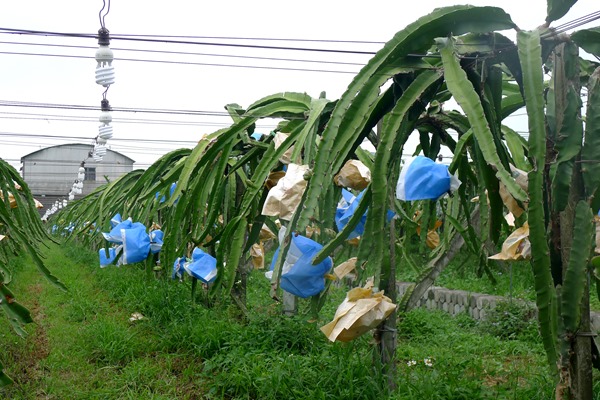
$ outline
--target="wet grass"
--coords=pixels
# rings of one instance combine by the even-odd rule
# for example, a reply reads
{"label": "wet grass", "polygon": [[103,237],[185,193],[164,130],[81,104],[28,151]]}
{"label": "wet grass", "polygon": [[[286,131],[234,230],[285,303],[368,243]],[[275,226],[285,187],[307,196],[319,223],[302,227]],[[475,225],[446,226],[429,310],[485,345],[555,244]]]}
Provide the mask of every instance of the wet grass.
{"label": "wet grass", "polygon": [[[17,383],[0,391],[0,398],[23,399],[420,399],[551,399],[553,384],[546,367],[544,353],[535,330],[527,329],[508,338],[494,333],[465,315],[453,317],[442,313],[414,310],[399,321],[396,389],[390,392],[385,385],[371,335],[367,334],[350,343],[330,343],[318,329],[330,320],[347,289],[333,287],[330,300],[317,321],[308,316],[282,317],[280,307],[268,297],[269,284],[260,270],[250,275],[248,298],[249,318],[245,319],[228,301],[218,301],[209,308],[191,301],[189,285],[150,277],[138,266],[98,268],[95,254],[84,249],[68,246],[50,246],[47,256],[48,265],[71,289],[63,292],[47,283],[26,263],[20,268],[15,283],[24,295],[20,300],[33,310],[36,322],[27,327],[29,335],[26,339],[17,338],[5,325],[0,326],[0,359]],[[144,319],[132,323],[128,320],[135,311],[144,314]],[[300,301],[300,310],[308,310],[308,301]]]}

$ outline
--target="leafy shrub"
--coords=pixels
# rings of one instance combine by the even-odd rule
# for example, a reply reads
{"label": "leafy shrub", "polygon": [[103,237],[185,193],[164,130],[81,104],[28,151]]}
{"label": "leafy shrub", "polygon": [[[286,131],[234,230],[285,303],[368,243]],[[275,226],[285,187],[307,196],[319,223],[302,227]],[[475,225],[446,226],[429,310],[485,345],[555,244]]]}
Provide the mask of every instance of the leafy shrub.
{"label": "leafy shrub", "polygon": [[426,339],[435,335],[447,329],[447,325],[444,321],[444,317],[448,317],[440,311],[434,311],[416,308],[404,314],[399,318],[398,327],[398,334],[400,338],[409,339]]}
{"label": "leafy shrub", "polygon": [[486,318],[480,325],[481,329],[487,333],[505,339],[528,339],[537,340],[539,334],[537,328],[537,323],[535,319],[535,308],[527,303],[516,301],[503,301],[497,303],[495,308],[487,310]]}

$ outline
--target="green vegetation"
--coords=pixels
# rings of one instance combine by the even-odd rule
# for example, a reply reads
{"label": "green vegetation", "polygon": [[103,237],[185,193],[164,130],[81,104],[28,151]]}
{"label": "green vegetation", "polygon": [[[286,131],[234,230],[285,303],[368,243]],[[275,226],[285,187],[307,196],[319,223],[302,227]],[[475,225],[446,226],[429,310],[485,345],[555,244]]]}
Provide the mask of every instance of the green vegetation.
{"label": "green vegetation", "polygon": [[[235,306],[207,308],[200,304],[192,304],[186,284],[153,278],[144,274],[139,265],[98,269],[96,254],[84,248],[52,245],[47,252],[47,263],[72,290],[64,293],[44,280],[22,259],[17,264],[17,282],[25,304],[31,309],[35,323],[26,327],[29,334],[26,339],[17,338],[5,324],[0,329],[0,340],[8,345],[0,349],[0,358],[16,384],[0,390],[0,397],[15,399],[53,398],[87,399],[279,399],[284,397],[296,399],[372,399],[388,397],[394,399],[474,399],[513,398],[546,399],[551,396],[554,384],[545,363],[545,355],[538,336],[526,330],[507,339],[489,333],[466,315],[453,318],[446,314],[416,309],[405,315],[398,326],[397,389],[390,393],[382,385],[381,372],[368,334],[351,343],[329,343],[318,327],[331,318],[346,289],[332,287],[330,297],[334,304],[323,309],[320,320],[313,321],[303,317],[282,317],[279,305],[268,298],[269,283],[259,270],[250,274],[248,285],[249,318],[245,320]],[[145,316],[134,323],[128,320],[135,311]]]}
{"label": "green vegetation", "polygon": [[[226,105],[233,125],[202,138],[194,149],[179,149],[164,156],[145,171],[136,170],[78,200],[54,217],[60,228],[76,224],[72,237],[93,249],[105,244],[94,228],[104,232],[115,212],[147,225],[158,223],[166,234],[160,256],[165,266],[199,246],[215,257],[216,280],[207,291],[195,279],[191,285],[153,279],[154,258],[147,258],[145,274],[136,267],[98,271],[84,250],[67,250],[67,261],[48,260],[73,288],[72,293],[47,294],[46,304],[31,296],[29,306],[50,322],[30,327],[34,343],[13,352],[36,355],[31,365],[42,365],[40,386],[56,392],[75,373],[78,391],[106,390],[98,396],[123,395],[130,387],[134,396],[198,394],[210,398],[345,398],[380,397],[392,389],[391,397],[426,398],[549,397],[554,384],[557,400],[592,397],[592,351],[597,349],[589,333],[590,281],[600,287],[600,277],[590,274],[589,265],[595,232],[592,219],[600,207],[598,164],[599,124],[583,122],[582,88],[587,88],[586,118],[595,122],[600,115],[600,64],[579,58],[579,47],[595,52],[595,31],[559,36],[545,24],[532,31],[518,28],[502,9],[494,7],[451,6],[436,9],[401,30],[360,70],[338,101],[287,92],[264,97],[244,109],[235,104]],[[292,236],[311,231],[323,246],[312,262],[333,256],[337,264],[345,250],[357,259],[359,282],[370,276],[398,308],[376,328],[374,346],[364,337],[348,345],[328,344],[315,327],[328,320],[345,291],[332,288],[300,303],[302,310],[311,309],[314,320],[281,317],[279,307],[266,304],[268,291],[274,299],[281,295],[280,278]],[[508,259],[530,259],[530,268],[509,268],[508,294],[536,300],[539,335],[532,334],[530,324],[521,324],[528,312],[508,303],[492,314],[491,325],[476,327],[462,318],[435,323],[411,310],[427,288],[435,282],[462,289],[467,281],[476,291],[507,294],[506,264],[496,265],[488,257],[497,253],[509,230],[504,217],[509,209],[532,246],[519,243],[520,252]],[[405,143],[418,132],[420,154],[435,160],[443,145],[454,154],[448,171],[463,182],[448,198],[419,196],[410,201],[398,201],[392,189],[397,181]],[[364,189],[358,212],[340,233],[333,217],[341,189],[332,181],[348,159],[359,159],[371,168],[371,181]],[[284,152],[292,151],[291,159],[305,167],[301,182],[307,186],[293,213],[264,213],[271,173],[282,174]],[[261,275],[248,270],[247,252],[259,239],[263,224],[276,231],[275,216],[286,229],[270,285]],[[31,198],[11,212],[6,199],[11,183],[2,185],[5,207],[0,209],[14,241],[12,249],[26,249],[46,277],[59,286],[23,233],[28,226],[23,211],[33,215]],[[17,333],[31,317],[7,290],[7,273],[0,269],[2,304]],[[502,124],[504,119],[525,106],[530,134],[528,142]],[[33,379],[21,377],[17,355],[0,363],[0,385],[7,381],[3,366],[20,380],[16,390]],[[415,281],[401,300],[396,297],[397,270],[404,263]],[[497,359],[498,351],[521,357],[528,372],[509,359],[510,370],[488,367],[486,359]],[[257,121],[265,118],[280,119],[276,130],[259,141],[251,139]],[[547,24],[563,16],[576,1],[548,0]],[[344,242],[369,209],[357,249]],[[21,291],[45,293],[44,286],[33,286],[25,271]],[[431,252],[427,248],[429,232],[438,229],[441,234]],[[377,148],[374,156],[358,149],[365,138]],[[443,332],[443,336],[411,335],[411,327],[427,332]],[[470,278],[474,271],[476,278],[487,276],[494,291]],[[517,43],[497,32],[509,29],[517,30]],[[186,368],[167,368],[174,353]],[[425,368],[404,351],[414,346]],[[462,110],[445,110],[443,105],[453,98]],[[67,347],[56,351],[53,346],[66,337],[72,338]],[[463,269],[468,260],[456,261],[471,254],[475,271]],[[127,316],[140,311],[146,318],[129,323]],[[288,137],[276,149],[274,136],[280,132]],[[548,369],[534,368],[544,352]],[[172,186],[175,190],[164,202],[158,199]],[[404,341],[396,343],[398,319]],[[68,377],[59,374],[68,360]],[[437,354],[432,362],[424,352]],[[79,357],[83,365],[71,369]],[[38,238],[45,236],[37,223]],[[160,390],[152,386],[165,380]]]}

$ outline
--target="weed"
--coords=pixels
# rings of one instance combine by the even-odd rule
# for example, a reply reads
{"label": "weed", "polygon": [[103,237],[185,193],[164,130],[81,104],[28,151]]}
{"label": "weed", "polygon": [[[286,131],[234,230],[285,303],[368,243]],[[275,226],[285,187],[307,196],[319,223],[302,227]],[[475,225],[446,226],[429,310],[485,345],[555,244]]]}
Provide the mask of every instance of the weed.
{"label": "weed", "polygon": [[496,304],[495,308],[487,310],[486,319],[481,322],[480,326],[481,330],[495,336],[505,339],[518,339],[535,341],[539,340],[537,322],[535,319],[535,309],[532,305],[519,301],[501,301]]}

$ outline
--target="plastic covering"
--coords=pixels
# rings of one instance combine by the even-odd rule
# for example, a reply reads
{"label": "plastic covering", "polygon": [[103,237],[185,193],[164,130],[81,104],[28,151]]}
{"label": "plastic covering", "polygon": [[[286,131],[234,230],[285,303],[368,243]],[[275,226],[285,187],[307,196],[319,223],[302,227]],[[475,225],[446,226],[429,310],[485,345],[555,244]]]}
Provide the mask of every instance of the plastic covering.
{"label": "plastic covering", "polygon": [[193,250],[191,262],[184,263],[183,268],[192,276],[207,284],[211,282],[216,278],[217,274],[216,261],[217,263],[217,259],[197,247]]}
{"label": "plastic covering", "polygon": [[[155,197],[157,199],[159,199],[159,203],[164,203],[166,200],[167,199],[165,195],[164,194],[161,198],[160,192],[156,192]],[[169,189],[169,199],[173,194],[177,184],[177,182],[173,182],[175,183],[172,183]],[[159,198],[160,196],[160,200]]]}
{"label": "plastic covering", "polygon": [[[335,217],[335,221],[338,231],[341,231],[347,224],[358,207],[360,200],[365,192],[361,192],[358,196],[355,196],[350,192],[345,189],[342,189],[342,197],[337,206]],[[351,239],[359,236],[364,233],[367,213],[365,212],[357,225],[349,235],[347,239]]]}
{"label": "plastic covering", "polygon": [[106,249],[102,247],[99,251],[99,253],[100,267],[103,268],[113,263],[115,259],[117,254],[120,250],[120,246],[119,248],[112,247],[108,249],[108,254]]}
{"label": "plastic covering", "polygon": [[150,250],[152,254],[155,254],[160,252],[162,248],[163,243],[163,239],[164,233],[160,230],[154,230],[149,233],[150,243]]}
{"label": "plastic covering", "polygon": [[439,164],[428,158],[423,156],[409,158],[401,168],[400,174],[396,188],[396,197],[401,200],[410,201],[414,200],[437,199],[445,194],[454,190],[460,185],[460,181],[448,172],[448,166],[443,164]]}
{"label": "plastic covering", "polygon": [[[312,265],[312,260],[317,253],[322,249],[322,245],[304,236],[292,234],[291,239],[291,243],[282,270],[280,285],[282,289],[296,296],[305,298],[319,294],[325,287],[325,274],[331,270],[332,266],[332,261],[329,256],[323,261],[316,265]],[[280,252],[280,247],[275,252],[269,271],[265,274],[270,280]],[[285,227],[280,232],[280,244],[285,232]]]}
{"label": "plastic covering", "polygon": [[105,266],[113,262],[115,256],[122,249],[121,256],[116,263],[119,265],[140,262],[145,260],[151,252],[154,254],[159,252],[162,247],[163,232],[159,230],[154,230],[148,233],[145,225],[139,222],[133,222],[131,218],[122,221],[121,214],[117,214],[109,220],[112,228],[109,233],[102,232],[103,237],[109,242],[115,245],[112,250],[117,247],[118,251],[106,253],[105,249],[101,249],[99,252],[101,266]]}

